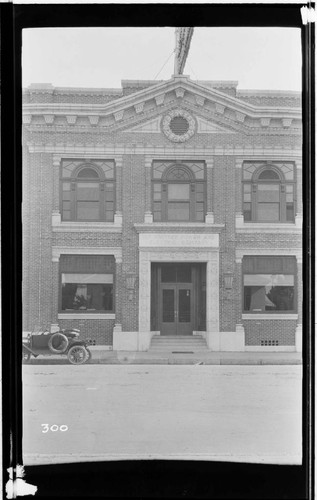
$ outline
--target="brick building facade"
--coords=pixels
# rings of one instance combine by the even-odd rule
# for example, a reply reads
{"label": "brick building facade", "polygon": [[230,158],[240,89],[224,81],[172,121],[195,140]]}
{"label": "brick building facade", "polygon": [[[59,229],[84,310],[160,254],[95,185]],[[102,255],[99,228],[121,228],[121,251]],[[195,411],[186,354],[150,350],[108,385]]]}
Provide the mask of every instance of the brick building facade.
{"label": "brick building facade", "polygon": [[237,90],[237,82],[195,82],[186,76],[174,76],[168,81],[122,81],[122,89],[89,89],[57,88],[47,85],[32,85],[24,91],[23,120],[23,329],[31,332],[36,326],[56,328],[78,327],[83,337],[94,337],[98,343],[117,350],[148,350],[154,332],[163,335],[204,335],[209,349],[220,351],[269,350],[301,350],[302,258],[302,150],[301,93]]}

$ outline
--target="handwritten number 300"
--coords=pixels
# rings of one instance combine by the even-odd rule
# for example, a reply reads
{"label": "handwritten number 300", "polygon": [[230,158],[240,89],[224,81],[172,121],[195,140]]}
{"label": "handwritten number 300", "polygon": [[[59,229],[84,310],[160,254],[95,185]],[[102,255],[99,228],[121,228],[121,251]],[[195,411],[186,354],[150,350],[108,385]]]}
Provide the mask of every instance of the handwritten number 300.
{"label": "handwritten number 300", "polygon": [[68,430],[68,426],[67,425],[63,425],[59,426],[55,424],[49,426],[49,424],[41,424],[44,428],[42,431],[42,433],[47,433],[49,430],[53,432],[59,431],[64,432]]}

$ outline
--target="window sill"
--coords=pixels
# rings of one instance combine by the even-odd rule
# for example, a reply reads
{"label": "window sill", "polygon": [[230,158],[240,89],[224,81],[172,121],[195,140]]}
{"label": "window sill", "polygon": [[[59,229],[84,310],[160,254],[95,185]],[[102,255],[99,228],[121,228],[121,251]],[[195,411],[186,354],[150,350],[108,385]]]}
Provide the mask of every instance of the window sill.
{"label": "window sill", "polygon": [[270,313],[253,313],[251,314],[242,314],[242,320],[293,320],[297,320],[298,318],[298,314],[296,313],[284,314],[286,313],[278,313],[274,314]]}
{"label": "window sill", "polygon": [[85,222],[75,221],[61,221],[61,214],[57,211],[53,211],[52,216],[52,231],[55,232],[112,232],[122,232],[122,216],[121,212],[115,213],[114,218],[114,222],[96,221],[89,221]]}
{"label": "window sill", "polygon": [[202,232],[214,232],[213,229],[217,232],[226,226],[223,224],[219,224],[200,222],[152,222],[150,223],[140,223],[134,224],[135,229],[140,233],[140,232],[167,231],[173,231],[178,230],[182,231],[185,229],[198,229]]}
{"label": "window sill", "polygon": [[122,232],[122,225],[117,223],[107,222],[61,222],[59,223],[52,224],[52,231],[55,232],[112,232],[110,233],[117,232]]}
{"label": "window sill", "polygon": [[275,233],[275,232],[279,233],[283,232],[287,233],[302,232],[302,216],[297,214],[295,222],[258,222],[256,221],[244,222],[243,215],[239,214],[236,217],[236,224],[235,224],[237,232],[254,232]]}
{"label": "window sill", "polygon": [[92,319],[90,320],[100,319],[111,320],[115,319],[115,313],[59,313],[58,315],[58,319]]}

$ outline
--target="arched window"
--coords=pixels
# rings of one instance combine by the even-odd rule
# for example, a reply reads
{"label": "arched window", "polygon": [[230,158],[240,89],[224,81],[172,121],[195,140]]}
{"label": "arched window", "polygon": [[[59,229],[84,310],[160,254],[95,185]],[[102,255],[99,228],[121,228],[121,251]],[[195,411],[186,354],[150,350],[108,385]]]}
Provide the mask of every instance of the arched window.
{"label": "arched window", "polygon": [[188,165],[180,163],[171,164],[159,162],[155,162],[153,169],[153,217],[154,221],[168,221],[185,222],[194,221],[203,222],[205,219],[205,172],[203,162],[199,162]]}
{"label": "arched window", "polygon": [[294,222],[295,211],[294,208],[294,176],[292,170],[284,165],[285,176],[282,167],[281,169],[273,165],[268,164],[259,168],[255,165],[247,164],[244,169],[243,192],[243,203],[244,221],[249,222],[255,221],[260,222]]}
{"label": "arched window", "polygon": [[62,165],[61,205],[62,221],[76,221],[80,222],[95,221],[113,221],[114,215],[114,163],[98,161],[93,163],[83,163],[79,161],[65,161]]}

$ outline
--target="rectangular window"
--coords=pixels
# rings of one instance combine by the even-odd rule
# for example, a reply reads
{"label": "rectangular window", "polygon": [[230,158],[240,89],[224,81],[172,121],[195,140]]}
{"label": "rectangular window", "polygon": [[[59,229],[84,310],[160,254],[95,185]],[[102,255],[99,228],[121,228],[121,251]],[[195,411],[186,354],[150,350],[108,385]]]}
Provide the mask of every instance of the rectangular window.
{"label": "rectangular window", "polygon": [[73,312],[100,313],[113,312],[114,308],[114,289],[114,261],[112,257],[92,256],[61,256],[61,312]]}
{"label": "rectangular window", "polygon": [[113,275],[100,274],[96,275],[82,274],[62,274],[62,311],[76,311],[99,312],[113,311]]}
{"label": "rectangular window", "polygon": [[295,308],[295,275],[296,263],[294,258],[290,257],[272,257],[245,257],[243,260],[243,277],[244,299],[244,311],[256,313],[275,312],[294,312]]}

